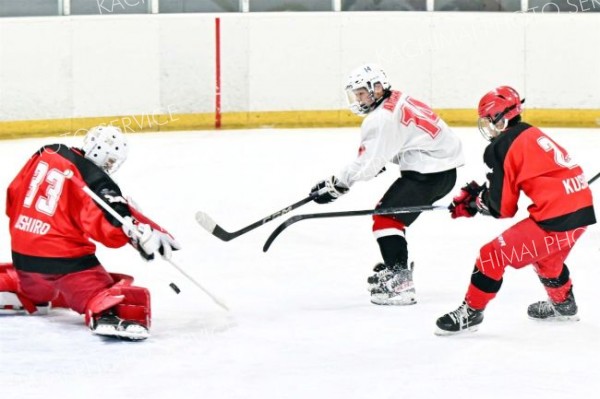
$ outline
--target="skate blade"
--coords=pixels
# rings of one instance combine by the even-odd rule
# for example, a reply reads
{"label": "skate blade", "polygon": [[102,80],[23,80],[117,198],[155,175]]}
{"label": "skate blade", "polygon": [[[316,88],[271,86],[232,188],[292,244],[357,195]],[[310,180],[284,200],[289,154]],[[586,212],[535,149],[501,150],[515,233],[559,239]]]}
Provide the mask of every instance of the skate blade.
{"label": "skate blade", "polygon": [[4,306],[0,307],[0,315],[23,315],[27,314],[27,312],[24,308],[20,307],[14,307],[10,305],[6,305],[8,306]]}
{"label": "skate blade", "polygon": [[378,305],[391,306],[403,306],[412,305],[417,303],[415,295],[407,296],[401,296],[401,295],[390,297],[386,295],[371,295],[371,303]]}
{"label": "skate blade", "polygon": [[139,341],[147,339],[149,337],[149,333],[147,329],[141,326],[130,326],[125,330],[118,330],[113,326],[106,326],[100,325],[95,329],[91,331],[96,335],[110,337],[120,339],[134,341]]}
{"label": "skate blade", "polygon": [[20,301],[15,293],[9,292],[0,292],[0,314],[5,315],[21,315],[27,313]]}
{"label": "skate blade", "polygon": [[474,332],[478,331],[478,326],[473,326],[457,331],[450,331],[442,330],[438,326],[434,332],[435,336],[450,336],[457,335],[469,332],[473,333]]}
{"label": "skate blade", "polygon": [[580,317],[577,315],[573,315],[571,316],[557,316],[545,318],[544,319],[531,317],[532,316],[528,316],[529,319],[539,322],[576,322],[580,320]]}

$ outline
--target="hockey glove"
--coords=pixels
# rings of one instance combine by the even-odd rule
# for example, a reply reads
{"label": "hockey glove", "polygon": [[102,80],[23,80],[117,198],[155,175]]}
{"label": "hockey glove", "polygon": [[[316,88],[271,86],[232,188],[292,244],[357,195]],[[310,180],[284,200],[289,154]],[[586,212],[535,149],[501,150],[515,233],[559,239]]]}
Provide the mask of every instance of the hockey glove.
{"label": "hockey glove", "polygon": [[452,202],[448,208],[450,211],[452,218],[467,217],[472,217],[482,208],[487,209],[481,199],[480,194],[488,190],[484,183],[483,187],[474,181],[472,181],[461,188],[460,193],[454,197]]}
{"label": "hockey glove", "polygon": [[347,192],[348,192],[349,188],[342,185],[334,175],[328,179],[324,180],[313,186],[311,190],[310,195],[314,197],[314,202],[321,204],[329,203],[335,201],[339,197]]}
{"label": "hockey glove", "polygon": [[157,252],[166,260],[170,259],[173,251],[179,250],[181,248],[178,242],[170,235],[154,229],[149,224],[134,224],[131,230],[128,226],[123,225],[123,229],[130,238],[130,242],[145,260],[153,260],[156,252]]}

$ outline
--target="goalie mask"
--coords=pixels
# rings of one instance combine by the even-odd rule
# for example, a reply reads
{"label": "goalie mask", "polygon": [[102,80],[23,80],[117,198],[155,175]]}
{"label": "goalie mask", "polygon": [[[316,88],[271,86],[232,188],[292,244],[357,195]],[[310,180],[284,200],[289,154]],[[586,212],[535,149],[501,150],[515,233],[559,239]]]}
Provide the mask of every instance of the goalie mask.
{"label": "goalie mask", "polygon": [[82,148],[85,157],[104,170],[107,174],[111,174],[117,171],[121,165],[127,158],[128,150],[127,141],[124,135],[119,128],[111,126],[98,126],[89,130],[84,139]]}
{"label": "goalie mask", "polygon": [[384,91],[389,91],[391,86],[384,71],[379,67],[373,64],[366,64],[356,69],[350,74],[345,90],[346,97],[350,110],[357,115],[364,116],[377,106],[384,97],[375,97],[375,84],[380,83]]}
{"label": "goalie mask", "polygon": [[517,91],[509,86],[501,86],[484,95],[479,102],[478,111],[479,116],[478,127],[482,135],[489,141],[495,138],[508,127],[509,121],[521,114],[523,109],[522,105],[526,99],[521,100]]}

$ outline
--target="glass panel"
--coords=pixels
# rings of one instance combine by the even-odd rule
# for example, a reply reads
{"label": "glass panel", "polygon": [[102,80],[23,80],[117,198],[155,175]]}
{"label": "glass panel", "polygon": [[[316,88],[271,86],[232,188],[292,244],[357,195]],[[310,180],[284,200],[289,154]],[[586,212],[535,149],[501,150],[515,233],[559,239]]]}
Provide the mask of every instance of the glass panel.
{"label": "glass panel", "polygon": [[342,0],[342,11],[426,11],[426,0]]}
{"label": "glass panel", "polygon": [[58,0],[0,0],[0,16],[4,17],[23,16],[41,16],[58,15]]}
{"label": "glass panel", "polygon": [[528,11],[531,12],[541,13],[539,12],[547,13],[568,12],[566,13],[587,12],[600,12],[600,0],[529,0]]}
{"label": "glass panel", "polygon": [[332,0],[249,0],[249,11],[254,12],[277,11],[333,11],[333,4]]}
{"label": "glass panel", "polygon": [[521,0],[434,0],[434,10],[437,11],[512,11],[512,12],[521,10]]}
{"label": "glass panel", "polygon": [[239,8],[240,4],[240,0],[160,0],[159,7],[159,13],[175,13],[198,12],[236,12],[241,11]]}
{"label": "glass panel", "polygon": [[121,14],[135,14],[148,13],[149,4],[150,0],[71,0],[71,15],[87,15],[104,14],[108,15]]}

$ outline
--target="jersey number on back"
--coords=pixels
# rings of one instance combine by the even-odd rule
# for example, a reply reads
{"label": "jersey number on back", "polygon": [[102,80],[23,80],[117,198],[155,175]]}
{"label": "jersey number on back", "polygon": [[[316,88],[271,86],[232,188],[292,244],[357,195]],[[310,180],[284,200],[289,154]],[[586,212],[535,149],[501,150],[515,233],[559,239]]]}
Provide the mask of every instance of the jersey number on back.
{"label": "jersey number on back", "polygon": [[546,152],[553,151],[554,155],[554,160],[556,164],[562,167],[566,168],[571,169],[579,165],[568,156],[569,155],[565,155],[557,145],[547,137],[542,136],[537,139],[538,145]]}
{"label": "jersey number on back", "polygon": [[36,210],[45,214],[51,216],[55,213],[64,183],[65,177],[63,173],[59,170],[54,168],[48,171],[49,165],[44,162],[39,162],[31,179],[28,190],[23,203],[24,207],[29,208],[32,204],[35,198],[41,184],[45,181],[49,184],[48,185],[45,191],[45,196],[40,196],[35,205]]}
{"label": "jersey number on back", "polygon": [[410,97],[406,97],[406,102],[401,107],[402,114],[401,121],[403,125],[407,126],[411,123],[428,134],[434,139],[442,129],[437,124],[440,119],[438,115],[436,115],[430,107],[423,103]]}

